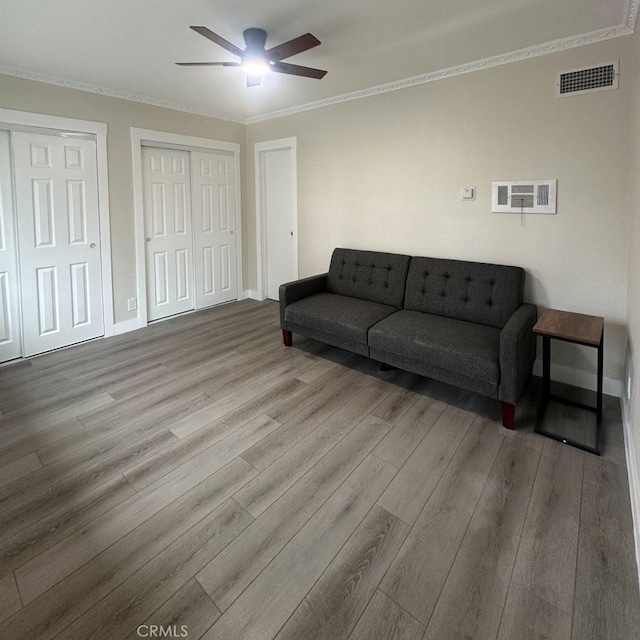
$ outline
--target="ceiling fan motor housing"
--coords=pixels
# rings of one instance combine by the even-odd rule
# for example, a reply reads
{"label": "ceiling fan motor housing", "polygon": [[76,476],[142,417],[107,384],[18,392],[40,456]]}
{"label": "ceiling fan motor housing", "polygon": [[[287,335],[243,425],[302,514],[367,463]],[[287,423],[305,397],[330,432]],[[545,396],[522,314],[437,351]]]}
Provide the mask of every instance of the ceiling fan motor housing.
{"label": "ceiling fan motor housing", "polygon": [[264,54],[267,37],[266,31],[260,28],[249,28],[244,30],[243,35],[246,46],[244,54],[250,56],[254,54],[261,55],[259,54]]}

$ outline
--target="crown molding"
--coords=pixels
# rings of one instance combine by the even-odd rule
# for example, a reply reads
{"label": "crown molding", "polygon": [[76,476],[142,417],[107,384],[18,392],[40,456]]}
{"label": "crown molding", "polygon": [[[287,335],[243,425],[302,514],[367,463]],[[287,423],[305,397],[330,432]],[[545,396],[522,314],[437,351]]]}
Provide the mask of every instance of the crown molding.
{"label": "crown molding", "polygon": [[620,25],[573,36],[468,63],[463,64],[423,74],[312,102],[242,119],[210,110],[190,106],[72,80],[0,65],[0,74],[26,79],[148,105],[231,122],[239,124],[248,125],[304,112],[423,84],[550,54],[633,34],[635,30],[640,8],[640,0],[627,0],[623,20]]}
{"label": "crown molding", "polygon": [[233,122],[239,124],[245,124],[242,119],[232,117],[227,114],[222,114],[209,110],[135,94],[119,90],[39,73],[0,65],[0,74],[77,90],[144,104],[156,107]]}
{"label": "crown molding", "polygon": [[627,24],[561,39],[551,42],[522,49],[508,53],[427,73],[397,81],[387,83],[317,101],[247,118],[243,122],[247,125],[296,114],[345,102],[403,89],[419,85],[533,58],[600,42],[634,33],[635,20],[637,17],[640,0],[632,0],[635,7],[634,27]]}
{"label": "crown molding", "polygon": [[625,8],[625,17],[624,24],[634,32],[636,25],[639,12],[640,4],[640,0],[628,0],[627,5]]}

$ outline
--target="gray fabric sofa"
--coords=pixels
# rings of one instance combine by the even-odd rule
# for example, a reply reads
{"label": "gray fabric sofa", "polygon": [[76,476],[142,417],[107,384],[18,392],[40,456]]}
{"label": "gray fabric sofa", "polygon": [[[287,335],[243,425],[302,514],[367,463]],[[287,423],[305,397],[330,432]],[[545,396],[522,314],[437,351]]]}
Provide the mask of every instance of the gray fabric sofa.
{"label": "gray fabric sofa", "polygon": [[293,332],[375,359],[385,365],[390,365],[451,384],[501,401],[503,424],[514,429],[515,406],[530,376],[536,355],[536,340],[532,330],[537,318],[537,307],[523,303],[524,270],[518,267],[345,249],[334,250],[328,273],[280,285],[280,318],[285,346],[291,346]]}

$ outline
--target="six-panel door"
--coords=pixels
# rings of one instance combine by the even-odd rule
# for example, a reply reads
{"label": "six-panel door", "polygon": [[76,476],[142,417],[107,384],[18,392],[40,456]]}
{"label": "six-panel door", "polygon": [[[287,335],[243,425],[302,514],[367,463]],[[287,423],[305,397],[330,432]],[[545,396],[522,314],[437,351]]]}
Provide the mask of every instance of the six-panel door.
{"label": "six-panel door", "polygon": [[191,152],[193,196],[196,305],[197,309],[237,299],[237,294],[235,221],[236,217],[235,204],[234,163],[232,155]]}
{"label": "six-panel door", "polygon": [[31,133],[12,132],[12,140],[14,156],[23,338],[23,355],[28,356],[97,337],[104,334],[96,153],[95,140],[58,137]]}
{"label": "six-panel door", "polygon": [[237,268],[235,190],[233,154],[184,151],[143,146],[143,186],[148,319],[152,321],[194,309],[199,309],[237,299]]}
{"label": "six-panel door", "polygon": [[194,309],[192,264],[193,258],[190,170],[189,152],[176,150],[142,147],[143,175],[143,192],[144,206],[148,320],[154,320]]}

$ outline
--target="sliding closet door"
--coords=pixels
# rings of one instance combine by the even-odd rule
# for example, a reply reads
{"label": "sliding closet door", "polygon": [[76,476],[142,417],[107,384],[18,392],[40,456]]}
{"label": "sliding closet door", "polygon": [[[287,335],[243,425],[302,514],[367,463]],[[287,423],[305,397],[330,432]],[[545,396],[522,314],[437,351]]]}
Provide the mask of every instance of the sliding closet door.
{"label": "sliding closet door", "polygon": [[97,175],[96,144],[94,140],[58,137],[38,134],[14,132],[12,136],[14,157],[19,247],[20,279],[23,326],[24,355],[28,356],[104,335]]}
{"label": "sliding closet door", "polygon": [[233,156],[221,154],[191,152],[193,200],[196,304],[198,309],[237,299],[238,295],[237,285],[236,240],[235,181]]}
{"label": "sliding closet door", "polygon": [[191,214],[189,152],[184,151],[142,147],[144,213],[145,221],[147,296],[148,319],[155,320],[194,309],[192,264],[193,260]]}
{"label": "sliding closet door", "polygon": [[10,140],[8,131],[0,131],[0,362],[4,362],[21,356],[21,332],[19,324],[19,308],[15,220],[12,191],[10,151]]}

